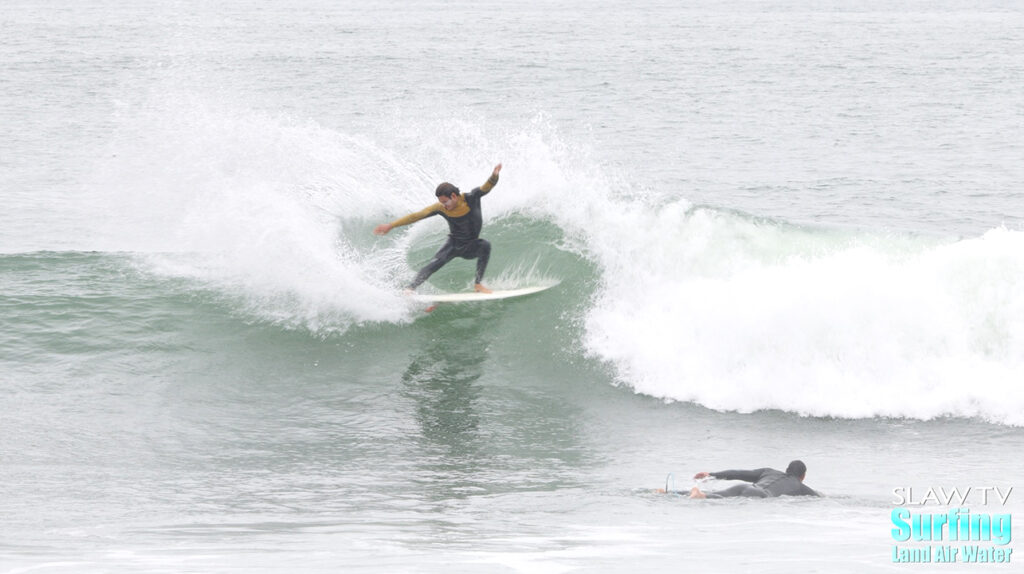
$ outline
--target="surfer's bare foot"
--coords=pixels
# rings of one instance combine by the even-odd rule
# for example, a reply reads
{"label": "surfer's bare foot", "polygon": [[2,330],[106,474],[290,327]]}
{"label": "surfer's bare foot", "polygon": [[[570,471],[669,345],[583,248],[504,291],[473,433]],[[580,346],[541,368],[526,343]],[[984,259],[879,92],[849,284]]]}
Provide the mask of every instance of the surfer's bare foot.
{"label": "surfer's bare foot", "polygon": [[403,289],[403,294],[407,295],[411,295],[415,293],[414,289],[410,288],[407,288]]}
{"label": "surfer's bare foot", "polygon": [[475,292],[487,294],[493,293],[493,291],[491,290],[479,283],[476,283],[474,287]]}
{"label": "surfer's bare foot", "polygon": [[653,492],[657,494],[664,494],[668,492],[664,489],[660,488],[656,489],[654,489]]}
{"label": "surfer's bare foot", "polygon": [[706,495],[702,492],[701,492],[699,488],[695,486],[691,489],[689,497],[695,499],[705,499]]}

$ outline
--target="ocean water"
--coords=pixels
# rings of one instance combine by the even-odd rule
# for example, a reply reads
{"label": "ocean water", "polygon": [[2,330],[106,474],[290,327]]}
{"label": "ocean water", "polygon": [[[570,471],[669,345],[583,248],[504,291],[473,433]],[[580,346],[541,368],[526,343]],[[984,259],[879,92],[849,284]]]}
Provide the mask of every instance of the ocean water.
{"label": "ocean water", "polygon": [[[1020,564],[894,564],[894,489],[914,488],[914,511],[942,513],[955,506],[924,500],[927,489],[973,489],[971,512],[1021,516],[1024,496],[1024,10],[1014,1],[867,2],[755,1],[565,3],[272,1],[11,1],[0,12],[0,319],[0,572],[787,572],[1014,571]],[[400,296],[400,288],[443,242],[447,227],[437,217],[377,238],[372,227],[429,204],[438,181],[478,186],[498,161],[504,164],[500,184],[484,200],[484,235],[494,246],[486,283],[499,288],[558,281],[557,287],[536,296],[482,305],[443,305],[430,314]],[[695,501],[653,489],[689,490],[696,471],[784,466],[799,457],[821,499]],[[470,287],[474,263],[456,259],[423,288],[456,292]],[[977,498],[985,487],[1015,489],[1005,502]]]}

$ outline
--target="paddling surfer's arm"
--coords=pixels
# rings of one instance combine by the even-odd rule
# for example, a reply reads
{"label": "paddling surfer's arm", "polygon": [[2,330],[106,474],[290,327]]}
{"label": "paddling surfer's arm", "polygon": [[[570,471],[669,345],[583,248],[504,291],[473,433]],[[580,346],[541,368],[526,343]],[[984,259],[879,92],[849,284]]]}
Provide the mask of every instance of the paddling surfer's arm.
{"label": "paddling surfer's arm", "polygon": [[758,481],[767,469],[757,469],[755,470],[731,470],[712,472],[699,472],[693,477],[696,479],[701,479],[709,477],[726,480],[739,480],[753,483]]}

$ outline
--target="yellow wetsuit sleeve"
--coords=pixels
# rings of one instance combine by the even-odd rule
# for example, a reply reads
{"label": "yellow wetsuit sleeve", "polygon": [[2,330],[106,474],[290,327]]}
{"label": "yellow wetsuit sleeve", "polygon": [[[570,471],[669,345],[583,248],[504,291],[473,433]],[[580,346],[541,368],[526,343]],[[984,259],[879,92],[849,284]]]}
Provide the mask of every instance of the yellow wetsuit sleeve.
{"label": "yellow wetsuit sleeve", "polygon": [[441,203],[436,203],[422,210],[409,214],[390,223],[391,227],[395,227],[407,225],[416,222],[432,215],[442,208]]}
{"label": "yellow wetsuit sleeve", "polygon": [[498,174],[492,174],[485,183],[478,188],[481,190],[481,195],[486,195],[498,182],[499,178]]}

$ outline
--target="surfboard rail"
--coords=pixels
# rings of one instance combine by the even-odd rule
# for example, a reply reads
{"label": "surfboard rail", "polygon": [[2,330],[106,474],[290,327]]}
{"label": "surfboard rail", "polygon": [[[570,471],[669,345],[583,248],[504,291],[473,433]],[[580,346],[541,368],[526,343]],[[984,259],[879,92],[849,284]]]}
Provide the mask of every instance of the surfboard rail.
{"label": "surfboard rail", "polygon": [[495,290],[491,293],[479,293],[475,292],[459,293],[417,293],[410,295],[411,299],[418,302],[429,303],[459,303],[488,301],[506,299],[535,294],[550,289],[560,283],[556,283],[503,290]]}

